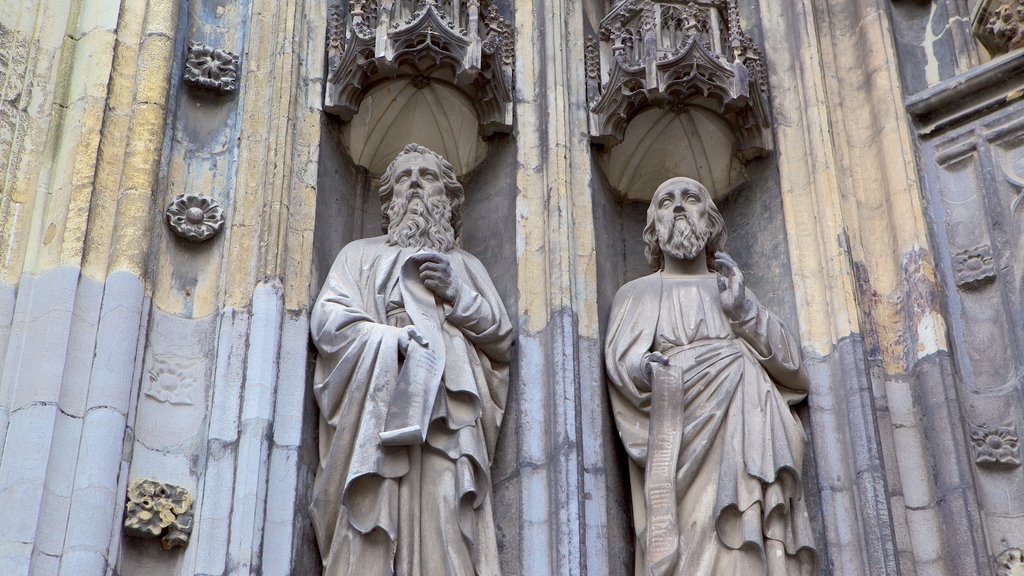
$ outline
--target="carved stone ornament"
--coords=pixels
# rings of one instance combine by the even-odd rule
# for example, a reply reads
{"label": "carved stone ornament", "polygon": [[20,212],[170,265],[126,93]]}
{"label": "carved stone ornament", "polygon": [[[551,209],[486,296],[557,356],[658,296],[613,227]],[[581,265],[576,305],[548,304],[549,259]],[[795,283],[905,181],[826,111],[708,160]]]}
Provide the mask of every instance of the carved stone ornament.
{"label": "carved stone ornament", "polygon": [[613,55],[605,66],[607,71],[598,94],[587,94],[595,103],[591,109],[591,138],[598,143],[612,147],[623,140],[627,125],[638,114],[651,107],[683,111],[688,106],[702,106],[722,115],[730,122],[739,139],[741,156],[748,158],[763,154],[773,148],[769,114],[766,70],[762,57],[753,40],[742,31],[736,0],[722,0],[718,2],[639,0],[619,0],[600,24],[600,37]]}
{"label": "carved stone ornament", "polygon": [[1009,548],[1001,553],[996,559],[996,572],[998,576],[1024,576],[1024,552],[1019,548]]}
{"label": "carved stone ornament", "polygon": [[190,41],[187,47],[187,55],[184,68],[184,82],[193,87],[215,93],[222,94],[230,94],[236,90],[239,58],[237,54],[196,42]]}
{"label": "carved stone ornament", "polygon": [[200,242],[210,239],[220,231],[225,221],[223,211],[217,202],[203,195],[186,193],[178,196],[168,205],[166,212],[167,222],[177,235],[189,241]]}
{"label": "carved stone ornament", "polygon": [[514,60],[513,27],[499,12],[495,5],[477,0],[351,0],[345,10],[341,0],[335,0],[329,7],[327,48],[328,68],[328,85],[325,98],[325,109],[348,121],[358,110],[370,87],[383,80],[402,77],[439,79],[458,87],[469,99],[476,111],[483,135],[511,131],[513,114],[511,82]]}
{"label": "carved stone ornament", "polygon": [[194,396],[198,387],[195,379],[189,373],[189,368],[182,363],[162,360],[149,370],[145,388],[145,394],[154,399],[171,404],[182,405],[194,405]]}
{"label": "carved stone ornament", "polygon": [[1014,424],[1008,423],[1001,426],[990,426],[984,424],[971,426],[970,437],[973,444],[976,464],[986,466],[1018,466],[1020,462],[1019,437]]}
{"label": "carved stone ornament", "polygon": [[588,35],[585,40],[585,71],[588,79],[600,79],[600,57],[597,39],[592,36]]}
{"label": "carved stone ornament", "polygon": [[986,244],[975,248],[958,252],[953,255],[953,261],[956,284],[963,289],[974,289],[992,281],[996,275],[992,255],[991,246]]}
{"label": "carved stone ornament", "polygon": [[983,0],[975,7],[972,19],[972,31],[979,41],[993,57],[1024,47],[1024,0]]}
{"label": "carved stone ornament", "polygon": [[160,537],[163,549],[179,548],[187,545],[193,526],[193,497],[185,488],[148,479],[140,479],[132,482],[128,488],[124,529],[127,534],[141,538],[155,539]]}

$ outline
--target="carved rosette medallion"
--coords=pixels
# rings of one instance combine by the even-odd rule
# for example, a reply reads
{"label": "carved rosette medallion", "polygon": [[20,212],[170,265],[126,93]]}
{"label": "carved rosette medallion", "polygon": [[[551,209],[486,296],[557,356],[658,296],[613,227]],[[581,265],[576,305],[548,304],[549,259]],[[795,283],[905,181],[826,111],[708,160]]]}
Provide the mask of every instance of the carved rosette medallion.
{"label": "carved rosette medallion", "polygon": [[1024,47],[1024,0],[982,0],[975,8],[972,20],[972,31],[979,41],[993,57]]}
{"label": "carved rosette medallion", "polygon": [[237,54],[200,43],[189,41],[187,48],[187,54],[184,69],[184,82],[192,87],[218,94],[230,94],[236,90],[239,58]]}
{"label": "carved rosette medallion", "polygon": [[177,235],[189,241],[200,242],[210,239],[220,231],[225,221],[223,211],[217,202],[203,195],[186,193],[178,196],[168,205],[166,212],[167,222]]}
{"label": "carved rosette medallion", "polygon": [[192,496],[185,488],[148,479],[140,479],[131,483],[128,488],[124,529],[127,534],[141,538],[155,539],[160,538],[164,550],[187,546],[193,525]]}
{"label": "carved rosette medallion", "polygon": [[600,24],[600,39],[613,55],[606,64],[607,73],[601,77],[600,93],[591,108],[590,129],[592,140],[606,146],[613,146],[623,141],[627,125],[632,119],[649,108],[684,110],[689,106],[702,106],[719,114],[730,123],[739,140],[741,155],[745,158],[756,157],[772,150],[774,145],[769,118],[767,74],[763,59],[753,40],[741,30],[736,0],[723,0],[718,2],[641,0],[619,0]]}
{"label": "carved rosette medallion", "polygon": [[991,246],[985,245],[958,252],[953,255],[954,272],[957,285],[963,289],[974,289],[992,281],[996,275],[993,263]]}
{"label": "carved rosette medallion", "polygon": [[1024,576],[1024,552],[1019,548],[1009,548],[1001,553],[996,559],[996,572],[998,576]]}
{"label": "carved rosette medallion", "polygon": [[979,466],[1002,467],[1012,467],[1020,465],[1019,437],[1014,424],[1007,423],[1001,426],[989,426],[985,424],[971,426],[970,437],[974,447],[975,461]]}
{"label": "carved rosette medallion", "polygon": [[512,24],[500,13],[496,5],[478,0],[455,1],[445,0],[396,0],[385,2],[370,0],[349,0],[346,7],[342,0],[334,0],[328,8],[327,45],[328,74],[324,108],[347,121],[354,117],[372,85],[393,78],[413,78],[420,87],[426,85],[421,78],[431,78],[450,83],[466,95],[475,109],[483,135],[512,131],[512,75],[515,59]]}

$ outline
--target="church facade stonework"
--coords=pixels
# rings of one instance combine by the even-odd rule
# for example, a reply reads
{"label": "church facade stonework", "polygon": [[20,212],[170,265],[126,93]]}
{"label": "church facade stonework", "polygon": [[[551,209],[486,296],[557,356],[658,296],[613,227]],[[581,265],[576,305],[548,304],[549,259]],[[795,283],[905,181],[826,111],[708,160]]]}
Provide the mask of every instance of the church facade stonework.
{"label": "church facade stonework", "polygon": [[102,576],[467,574],[616,576],[650,574],[1008,575],[1024,573],[1024,474],[1019,443],[1024,424],[1024,224],[1024,6],[1017,0],[166,0],[12,0],[0,6],[0,511],[0,574]]}

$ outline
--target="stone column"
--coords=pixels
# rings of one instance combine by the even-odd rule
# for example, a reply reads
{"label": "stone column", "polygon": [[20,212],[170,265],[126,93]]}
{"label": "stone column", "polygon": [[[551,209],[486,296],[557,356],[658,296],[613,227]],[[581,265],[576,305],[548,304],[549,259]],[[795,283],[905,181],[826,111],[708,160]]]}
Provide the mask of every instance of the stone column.
{"label": "stone column", "polygon": [[590,185],[591,169],[584,62],[583,14],[579,4],[562,0],[537,0],[531,4],[516,4],[516,127],[518,157],[517,180],[517,244],[519,291],[518,328],[518,375],[513,384],[512,404],[503,434],[514,434],[519,473],[518,561],[502,563],[511,574],[621,574],[632,561],[622,553],[624,541],[609,539],[609,522],[626,523],[621,510],[609,509],[608,477],[614,447],[603,370],[597,312],[595,247]]}
{"label": "stone column", "polygon": [[911,143],[894,56],[893,40],[884,3],[877,0],[784,2],[761,0],[760,7],[773,94],[784,204],[805,358],[812,373],[811,427],[827,531],[827,559],[836,574],[967,574],[987,571],[971,554],[950,554],[970,541],[978,522],[952,388],[953,377]]}
{"label": "stone column", "polygon": [[122,446],[131,412],[132,384],[136,379],[136,355],[145,309],[143,274],[150,227],[149,204],[158,174],[177,19],[177,2],[126,5],[107,2],[17,2],[0,10],[0,24],[4,29],[7,94],[22,94],[4,130],[0,154],[5,163],[3,203],[5,300],[9,329],[0,390],[3,405],[0,432],[4,445],[0,471],[0,503],[13,520],[0,531],[0,571],[6,574],[104,574],[110,562],[112,542],[119,538],[124,489]]}

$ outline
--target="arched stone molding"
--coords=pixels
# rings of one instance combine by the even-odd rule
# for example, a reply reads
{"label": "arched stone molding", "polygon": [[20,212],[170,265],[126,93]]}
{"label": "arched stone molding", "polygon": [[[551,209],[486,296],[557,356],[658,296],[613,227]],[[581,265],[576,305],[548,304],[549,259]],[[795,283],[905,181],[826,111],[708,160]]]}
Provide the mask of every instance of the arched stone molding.
{"label": "arched stone molding", "polygon": [[477,115],[481,137],[511,131],[513,114],[511,80],[513,62],[512,27],[493,4],[482,5],[478,0],[350,0],[347,13],[339,0],[330,4],[327,41],[328,75],[324,109],[348,121],[359,111],[366,97],[378,83],[402,77],[420,89],[435,79],[456,86],[467,98]]}

